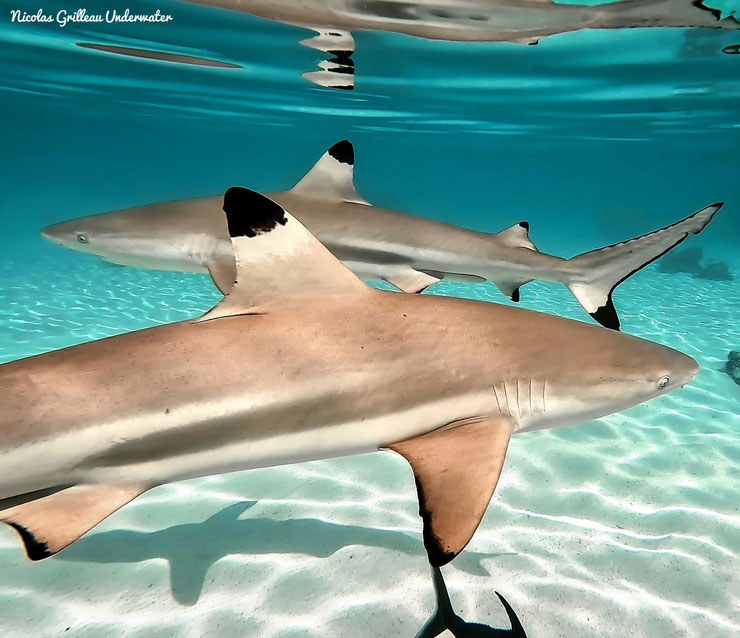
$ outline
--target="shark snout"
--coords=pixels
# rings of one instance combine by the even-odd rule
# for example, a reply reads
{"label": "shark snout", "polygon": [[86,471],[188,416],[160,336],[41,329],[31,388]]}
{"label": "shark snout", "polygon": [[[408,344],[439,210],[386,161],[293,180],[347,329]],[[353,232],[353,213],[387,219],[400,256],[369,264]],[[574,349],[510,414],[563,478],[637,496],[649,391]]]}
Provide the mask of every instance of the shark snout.
{"label": "shark snout", "polygon": [[80,250],[85,252],[89,252],[89,245],[90,238],[89,234],[85,231],[80,230],[80,225],[67,222],[60,222],[60,223],[49,225],[40,230],[40,234],[47,240],[53,243],[75,250]]}
{"label": "shark snout", "polygon": [[664,348],[661,359],[658,365],[658,370],[662,370],[662,374],[666,375],[659,383],[659,389],[664,393],[684,386],[690,382],[697,374],[700,368],[697,362],[691,357],[671,348]]}
{"label": "shark snout", "polygon": [[675,376],[677,384],[681,387],[687,384],[698,374],[700,367],[696,361],[691,357],[682,353],[677,353],[679,360],[675,367]]}
{"label": "shark snout", "polygon": [[62,229],[62,224],[52,224],[41,229],[40,234],[47,240],[57,244],[64,244],[64,239],[68,234],[63,227]]}
{"label": "shark snout", "polygon": [[55,241],[53,234],[49,231],[51,227],[44,227],[40,232],[41,236],[50,241]]}

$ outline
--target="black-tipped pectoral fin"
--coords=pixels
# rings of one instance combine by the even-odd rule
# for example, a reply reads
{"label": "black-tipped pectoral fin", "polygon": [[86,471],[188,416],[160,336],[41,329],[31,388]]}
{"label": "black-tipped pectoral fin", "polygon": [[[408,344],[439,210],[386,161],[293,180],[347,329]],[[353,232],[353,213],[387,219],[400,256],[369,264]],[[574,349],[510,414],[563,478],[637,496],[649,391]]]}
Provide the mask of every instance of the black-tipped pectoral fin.
{"label": "black-tipped pectoral fin", "polygon": [[0,512],[0,520],[16,530],[23,541],[28,557],[34,561],[49,557],[68,546],[104,519],[148,489],[149,486],[134,485],[126,486],[92,485],[78,485]]}
{"label": "black-tipped pectoral fin", "polygon": [[431,566],[442,566],[451,561],[469,542],[481,521],[497,484],[503,465],[513,424],[510,417],[479,417],[451,423],[427,434],[387,446],[405,458],[414,470],[423,525],[424,543]]}

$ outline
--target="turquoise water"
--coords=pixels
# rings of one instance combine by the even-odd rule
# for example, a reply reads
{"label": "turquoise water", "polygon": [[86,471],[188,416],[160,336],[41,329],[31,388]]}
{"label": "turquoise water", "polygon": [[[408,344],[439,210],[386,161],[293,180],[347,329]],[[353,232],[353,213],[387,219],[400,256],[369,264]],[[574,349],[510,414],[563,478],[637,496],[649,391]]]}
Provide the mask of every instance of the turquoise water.
{"label": "turquoise water", "polygon": [[[740,57],[721,50],[740,42],[740,32],[700,29],[636,29],[554,35],[534,45],[440,42],[375,31],[355,32],[355,90],[341,91],[315,86],[299,75],[316,67],[323,54],[297,44],[309,31],[243,14],[169,0],[155,6],[176,18],[169,24],[95,25],[11,24],[4,3],[0,34],[2,232],[0,239],[0,362],[140,328],[199,316],[221,297],[205,275],[122,268],[42,241],[38,228],[64,219],[143,204],[220,193],[233,184],[271,192],[291,187],[331,144],[346,137],[356,145],[356,188],[373,204],[492,232],[525,218],[531,223],[531,237],[542,251],[568,256],[663,227],[719,199],[727,203],[701,235],[686,240],[740,278],[740,161]],[[530,636],[733,636],[740,630],[740,511],[740,388],[721,370],[730,350],[740,349],[740,284],[660,271],[658,261],[623,284],[614,295],[626,331],[682,350],[700,362],[701,372],[687,388],[592,424],[516,436],[493,501],[469,548],[444,572],[454,605],[465,619],[506,628],[508,621],[494,591],[504,594]],[[403,460],[385,453],[192,480],[158,488],[141,497],[54,558],[35,565],[26,560],[13,531],[0,528],[0,636],[413,636],[433,611],[434,598],[421,539],[413,477]],[[157,49],[227,62],[242,68],[212,68],[130,58],[74,46],[81,41]],[[522,306],[584,320],[582,309],[562,286],[535,282],[522,289]],[[427,292],[509,303],[493,286],[442,283]],[[88,11],[152,9],[153,3],[89,3]],[[43,6],[51,14],[67,6],[57,2]]]}

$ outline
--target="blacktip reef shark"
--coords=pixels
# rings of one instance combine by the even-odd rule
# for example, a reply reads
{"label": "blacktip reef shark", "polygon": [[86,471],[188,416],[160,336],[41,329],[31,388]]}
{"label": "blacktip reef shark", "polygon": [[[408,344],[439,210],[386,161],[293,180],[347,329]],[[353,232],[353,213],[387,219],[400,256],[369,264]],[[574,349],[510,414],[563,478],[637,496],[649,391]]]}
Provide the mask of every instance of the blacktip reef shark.
{"label": "blacktip reef shark", "polygon": [[226,297],[202,317],[94,341],[0,365],[0,519],[17,531],[33,561],[55,554],[150,487],[186,478],[390,449],[408,460],[416,479],[425,548],[432,567],[446,565],[467,545],[482,519],[500,476],[511,434],[586,422],[634,406],[686,385],[698,372],[696,361],[676,350],[599,326],[506,305],[459,298],[400,294],[370,287],[361,281],[280,205],[251,190],[233,186],[224,195],[223,206],[237,264],[236,282]]}
{"label": "blacktip reef shark", "polygon": [[[682,242],[691,233],[700,233],[723,203],[713,204],[676,223],[634,239],[565,259],[539,252],[528,236],[529,224],[524,220],[496,234],[484,233],[371,205],[356,190],[353,182],[354,148],[346,139],[332,146],[292,189],[266,195],[295,215],[330,251],[361,278],[368,280],[384,280],[404,292],[417,293],[442,279],[473,282],[492,281],[503,294],[518,302],[520,286],[536,279],[565,283],[588,313],[602,325],[618,330],[620,322],[611,297],[617,285]],[[209,271],[219,289],[227,294],[235,279],[234,256],[221,209],[220,195],[162,203],[84,217],[48,226],[41,231],[45,238],[69,248],[95,254],[110,262],[137,267],[181,271]]]}
{"label": "blacktip reef shark", "polygon": [[301,74],[318,85],[344,89],[354,89],[354,64],[352,57],[355,47],[352,31],[371,29],[388,31],[437,40],[481,42],[512,42],[532,45],[551,35],[585,29],[611,29],[645,27],[704,27],[724,29],[739,29],[740,25],[733,15],[723,17],[722,11],[711,6],[710,0],[627,0],[591,5],[534,0],[302,0],[185,0],[192,3],[234,10],[317,31],[317,36],[302,40],[301,44],[327,53],[333,56],[319,64],[321,70]]}

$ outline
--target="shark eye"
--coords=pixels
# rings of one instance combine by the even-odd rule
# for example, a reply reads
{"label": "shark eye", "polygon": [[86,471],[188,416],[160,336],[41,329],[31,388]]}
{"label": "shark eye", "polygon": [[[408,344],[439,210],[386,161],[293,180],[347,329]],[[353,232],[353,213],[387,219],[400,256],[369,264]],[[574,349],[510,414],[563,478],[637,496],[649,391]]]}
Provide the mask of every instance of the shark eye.
{"label": "shark eye", "polygon": [[664,376],[659,380],[657,385],[659,390],[660,389],[664,389],[669,385],[670,381],[671,381],[670,376]]}
{"label": "shark eye", "polygon": [[78,234],[77,237],[78,242],[85,244],[87,244],[89,240],[86,234]]}

